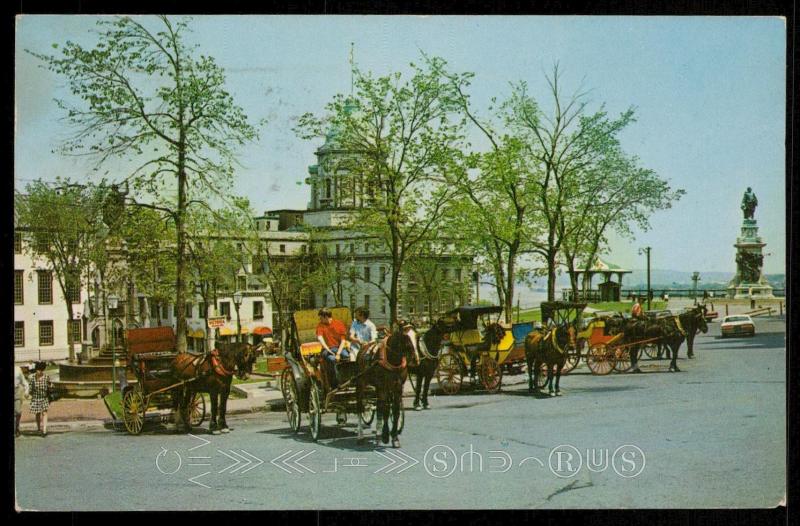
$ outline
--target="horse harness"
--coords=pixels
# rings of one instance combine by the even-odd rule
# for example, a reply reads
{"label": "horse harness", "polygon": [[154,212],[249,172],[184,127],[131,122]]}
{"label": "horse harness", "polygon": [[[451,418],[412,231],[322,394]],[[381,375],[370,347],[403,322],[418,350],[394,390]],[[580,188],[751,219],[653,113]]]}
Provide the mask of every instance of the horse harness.
{"label": "horse harness", "polygon": [[403,355],[400,365],[393,365],[388,362],[386,350],[388,341],[388,338],[384,338],[380,343],[378,347],[377,354],[377,364],[385,369],[389,371],[398,371],[406,368],[406,359]]}
{"label": "horse harness", "polygon": [[219,376],[226,377],[233,376],[234,372],[226,369],[220,358],[218,349],[214,349],[210,353],[196,357],[190,361],[186,362],[178,372],[179,375],[191,366],[194,366],[195,370],[195,377],[201,377],[198,373],[199,368],[205,361],[210,360],[212,371]]}

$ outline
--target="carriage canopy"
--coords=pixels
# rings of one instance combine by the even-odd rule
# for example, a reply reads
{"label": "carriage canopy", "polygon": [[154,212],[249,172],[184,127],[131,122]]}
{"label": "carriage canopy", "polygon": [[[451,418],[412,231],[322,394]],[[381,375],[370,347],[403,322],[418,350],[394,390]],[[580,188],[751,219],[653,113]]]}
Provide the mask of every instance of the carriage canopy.
{"label": "carriage canopy", "polygon": [[477,329],[480,316],[488,314],[498,314],[503,311],[503,307],[497,306],[465,305],[445,313],[445,317],[452,319],[457,322],[460,329],[463,330]]}

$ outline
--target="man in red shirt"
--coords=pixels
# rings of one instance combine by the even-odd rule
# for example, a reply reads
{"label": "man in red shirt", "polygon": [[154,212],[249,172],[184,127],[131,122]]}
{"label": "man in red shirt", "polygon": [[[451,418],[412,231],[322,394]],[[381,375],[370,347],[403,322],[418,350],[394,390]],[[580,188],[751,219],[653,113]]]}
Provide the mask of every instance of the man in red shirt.
{"label": "man in red shirt", "polygon": [[327,360],[330,365],[329,370],[333,372],[333,377],[328,376],[331,381],[331,387],[334,388],[338,385],[338,372],[336,366],[337,359],[349,359],[347,336],[347,330],[344,324],[339,320],[333,319],[331,310],[327,308],[321,308],[318,313],[320,321],[316,330],[317,339],[321,343],[323,350],[322,355]]}

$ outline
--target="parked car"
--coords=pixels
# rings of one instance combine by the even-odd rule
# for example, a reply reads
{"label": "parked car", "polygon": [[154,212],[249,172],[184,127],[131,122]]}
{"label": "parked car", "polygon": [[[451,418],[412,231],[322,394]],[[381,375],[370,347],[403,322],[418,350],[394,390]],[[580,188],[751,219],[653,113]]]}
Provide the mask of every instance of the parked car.
{"label": "parked car", "polygon": [[751,337],[755,335],[755,325],[752,319],[749,315],[730,315],[725,317],[724,317],[721,323],[721,336],[724,338],[728,336],[742,336],[747,335]]}

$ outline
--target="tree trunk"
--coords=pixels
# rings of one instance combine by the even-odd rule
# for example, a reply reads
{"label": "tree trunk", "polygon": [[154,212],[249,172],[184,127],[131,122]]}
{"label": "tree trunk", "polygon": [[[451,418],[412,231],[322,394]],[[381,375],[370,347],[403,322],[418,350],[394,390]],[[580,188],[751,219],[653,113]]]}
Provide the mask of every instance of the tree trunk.
{"label": "tree trunk", "polygon": [[512,248],[509,252],[506,276],[506,290],[504,310],[505,310],[505,319],[506,323],[512,323],[513,319],[513,305],[515,285],[515,268],[516,250]]}
{"label": "tree trunk", "polygon": [[67,323],[68,325],[67,330],[69,350],[69,362],[74,364],[75,360],[75,355],[74,334],[70,334],[71,330],[72,323],[73,317],[73,308],[71,299],[65,294],[66,302],[66,306],[68,315],[68,319]]}
{"label": "tree trunk", "polygon": [[549,302],[555,301],[556,270],[556,260],[557,252],[552,249],[548,251],[547,262],[548,278],[547,297]]}
{"label": "tree trunk", "polygon": [[177,244],[176,277],[176,308],[177,312],[176,331],[176,352],[185,353],[187,349],[185,309],[185,268],[186,264],[185,251],[186,240],[185,225],[186,189],[185,156],[184,133],[181,129],[178,165],[178,204],[176,216]]}

